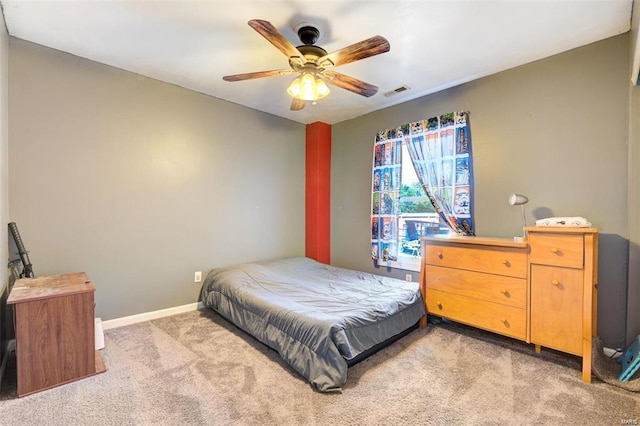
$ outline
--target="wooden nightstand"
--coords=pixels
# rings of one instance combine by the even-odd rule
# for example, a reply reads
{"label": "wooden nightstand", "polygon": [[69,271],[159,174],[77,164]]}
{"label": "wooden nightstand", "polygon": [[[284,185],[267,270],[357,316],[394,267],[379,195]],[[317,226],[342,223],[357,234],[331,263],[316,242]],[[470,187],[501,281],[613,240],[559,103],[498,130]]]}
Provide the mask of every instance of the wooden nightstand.
{"label": "wooden nightstand", "polygon": [[76,273],[20,279],[14,285],[7,300],[8,304],[14,304],[15,326],[16,330],[17,390],[19,397],[74,381],[106,371],[100,353],[95,350],[94,296],[95,288],[85,273]]}

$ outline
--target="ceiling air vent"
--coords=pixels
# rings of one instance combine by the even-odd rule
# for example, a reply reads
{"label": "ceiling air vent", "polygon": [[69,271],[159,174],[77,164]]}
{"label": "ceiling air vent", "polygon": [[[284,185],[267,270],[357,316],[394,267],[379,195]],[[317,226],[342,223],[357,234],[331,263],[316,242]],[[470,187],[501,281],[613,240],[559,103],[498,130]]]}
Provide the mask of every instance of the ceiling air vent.
{"label": "ceiling air vent", "polygon": [[385,97],[388,97],[401,93],[410,89],[408,86],[404,85],[385,93],[384,94]]}

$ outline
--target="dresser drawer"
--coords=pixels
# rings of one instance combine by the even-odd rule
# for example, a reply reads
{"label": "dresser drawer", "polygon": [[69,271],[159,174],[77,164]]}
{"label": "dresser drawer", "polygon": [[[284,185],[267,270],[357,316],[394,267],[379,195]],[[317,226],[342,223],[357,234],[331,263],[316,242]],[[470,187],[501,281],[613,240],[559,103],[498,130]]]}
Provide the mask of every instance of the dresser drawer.
{"label": "dresser drawer", "polygon": [[490,331],[526,341],[526,310],[449,293],[427,288],[426,293],[426,305],[429,313],[447,318]]}
{"label": "dresser drawer", "polygon": [[426,265],[430,265],[454,268],[522,278],[527,278],[527,249],[476,245],[450,244],[426,243],[425,248],[424,261]]}
{"label": "dresser drawer", "polygon": [[511,306],[526,309],[526,279],[470,271],[436,266],[428,265],[425,268],[425,283],[427,289],[433,289]]}
{"label": "dresser drawer", "polygon": [[552,265],[576,268],[583,268],[583,235],[552,234],[536,233],[529,234],[529,242],[531,247],[530,258],[531,263]]}

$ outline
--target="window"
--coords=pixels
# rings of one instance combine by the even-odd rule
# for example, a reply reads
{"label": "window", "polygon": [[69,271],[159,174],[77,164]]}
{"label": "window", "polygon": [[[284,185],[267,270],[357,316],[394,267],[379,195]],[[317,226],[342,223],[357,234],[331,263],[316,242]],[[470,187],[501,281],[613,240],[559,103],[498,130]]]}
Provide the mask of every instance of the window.
{"label": "window", "polygon": [[372,178],[371,255],[381,265],[417,271],[420,267],[421,247],[419,237],[436,234],[448,234],[451,230],[460,234],[473,235],[471,208],[472,192],[471,148],[466,112],[454,112],[378,133],[375,139]]}
{"label": "window", "polygon": [[[393,194],[383,191],[380,200],[381,207],[377,210],[381,213],[381,221],[374,221],[383,227],[382,239],[390,243],[383,243],[383,249],[389,253],[394,251],[393,242],[397,240],[397,255],[395,260],[386,260],[385,265],[419,272],[421,255],[420,244],[420,237],[435,234],[448,234],[450,229],[440,218],[429,198],[426,194],[413,166],[406,144],[400,139],[397,151],[400,158],[398,172],[393,173],[393,168],[386,167],[391,161],[389,155],[392,146],[387,147],[387,159],[382,161],[379,174],[374,172],[374,185],[378,184],[380,189],[392,187],[394,175],[399,178],[399,193],[397,197],[397,205],[394,210]],[[372,238],[376,239],[377,227],[373,226]],[[394,223],[393,211],[397,211],[397,226]],[[397,227],[397,233],[393,231]]]}
{"label": "window", "polygon": [[403,143],[401,149],[402,153],[401,170],[401,183],[399,201],[399,213],[398,217],[399,225],[399,253],[400,263],[413,264],[417,258],[419,270],[420,246],[420,237],[437,234],[448,234],[451,230],[440,218],[419,180],[410,158],[407,146]]}

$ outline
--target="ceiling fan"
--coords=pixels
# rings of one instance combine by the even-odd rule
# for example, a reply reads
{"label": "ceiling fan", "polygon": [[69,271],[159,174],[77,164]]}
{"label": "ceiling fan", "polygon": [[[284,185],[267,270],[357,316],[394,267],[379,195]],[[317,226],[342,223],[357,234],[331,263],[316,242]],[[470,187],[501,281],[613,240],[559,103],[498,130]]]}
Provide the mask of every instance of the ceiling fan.
{"label": "ceiling fan", "polygon": [[288,57],[290,69],[264,71],[224,76],[223,80],[231,82],[259,78],[299,73],[298,77],[294,80],[287,90],[289,94],[293,97],[290,109],[295,111],[303,109],[308,101],[315,101],[324,97],[330,92],[325,82],[369,98],[378,92],[378,87],[346,75],[331,70],[331,68],[353,62],[390,51],[390,44],[384,37],[375,36],[330,53],[314,44],[318,39],[321,32],[317,28],[311,25],[303,25],[297,31],[300,39],[303,44],[296,47],[269,22],[264,20],[255,19],[248,22],[250,26]]}

